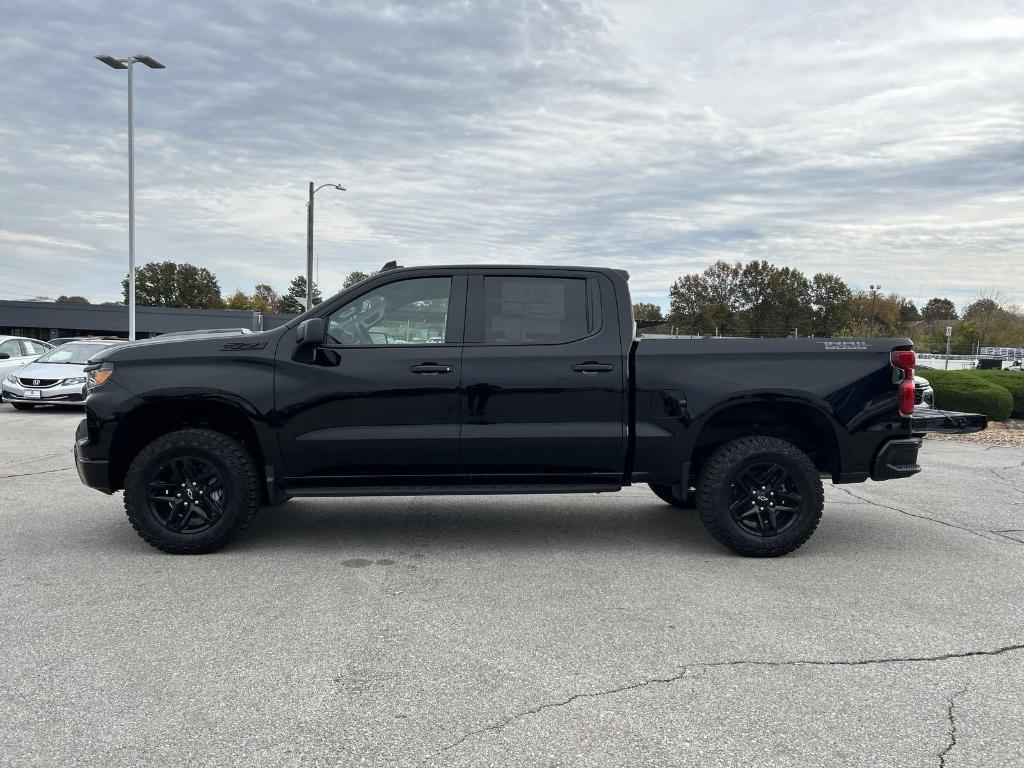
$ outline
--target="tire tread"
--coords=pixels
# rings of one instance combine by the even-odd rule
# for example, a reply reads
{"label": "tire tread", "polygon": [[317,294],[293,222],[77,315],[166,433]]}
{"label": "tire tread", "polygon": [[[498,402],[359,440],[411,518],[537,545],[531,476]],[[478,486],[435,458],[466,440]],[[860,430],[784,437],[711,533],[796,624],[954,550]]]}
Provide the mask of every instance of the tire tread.
{"label": "tire tread", "polygon": [[[232,542],[250,523],[259,509],[261,496],[259,473],[253,460],[246,449],[238,442],[227,435],[213,430],[196,428],[187,428],[162,435],[147,445],[133,460],[125,477],[123,498],[125,511],[129,521],[138,535],[151,546],[169,554],[203,554],[217,551]],[[157,453],[176,447],[193,448],[198,446],[217,454],[229,467],[240,491],[239,496],[240,511],[238,517],[218,540],[190,545],[171,544],[156,537],[142,526],[132,511],[137,504],[133,489],[136,484],[135,480]],[[143,499],[141,506],[146,506]]]}
{"label": "tire tread", "polygon": [[[824,502],[823,486],[817,469],[806,454],[789,442],[777,438],[761,436],[750,436],[736,439],[721,446],[710,456],[703,466],[697,488],[697,508],[703,524],[715,539],[736,553],[749,557],[777,557],[791,553],[803,545],[815,531],[820,521]],[[786,539],[773,546],[757,546],[737,535],[723,519],[715,504],[716,491],[730,470],[739,462],[751,457],[767,453],[781,454],[798,464],[809,480],[814,493],[814,515],[810,525],[800,532],[798,536]]]}

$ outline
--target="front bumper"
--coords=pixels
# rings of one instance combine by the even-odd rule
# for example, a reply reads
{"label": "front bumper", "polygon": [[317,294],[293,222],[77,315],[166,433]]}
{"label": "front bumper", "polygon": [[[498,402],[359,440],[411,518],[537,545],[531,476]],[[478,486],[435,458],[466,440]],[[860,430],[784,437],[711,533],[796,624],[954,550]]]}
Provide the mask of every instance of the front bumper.
{"label": "front bumper", "polygon": [[[47,387],[27,387],[9,382],[5,379],[2,384],[2,401],[8,403],[45,404],[83,404],[85,399],[83,384],[69,385],[58,385]],[[28,391],[39,392],[39,397],[28,397]]]}
{"label": "front bumper", "polygon": [[82,447],[88,444],[89,440],[87,423],[84,419],[77,427],[75,445],[73,451],[75,459],[76,469],[81,482],[85,485],[108,494],[112,493],[109,471],[109,461],[104,459],[90,459],[83,456]]}

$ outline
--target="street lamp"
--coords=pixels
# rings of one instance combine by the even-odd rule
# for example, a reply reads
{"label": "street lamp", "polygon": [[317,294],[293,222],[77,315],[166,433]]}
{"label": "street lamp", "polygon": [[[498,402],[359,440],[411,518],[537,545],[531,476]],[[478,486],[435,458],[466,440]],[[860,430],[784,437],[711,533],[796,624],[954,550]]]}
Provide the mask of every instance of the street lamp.
{"label": "street lamp", "polygon": [[101,54],[94,57],[98,60],[115,69],[128,71],[128,164],[129,190],[129,286],[128,290],[129,312],[129,340],[136,340],[135,321],[135,268],[134,245],[134,161],[133,102],[133,64],[139,62],[152,69],[163,69],[165,66],[149,56],[138,54],[121,59],[116,58],[108,54]]}
{"label": "street lamp", "polygon": [[323,184],[318,187],[314,188],[314,182],[309,181],[309,197],[307,205],[308,210],[307,221],[307,287],[306,310],[311,309],[313,296],[313,235],[314,213],[314,195],[321,189],[325,187],[331,187],[344,192],[345,188],[339,184]]}
{"label": "street lamp", "polygon": [[874,332],[875,310],[875,305],[878,291],[882,289],[882,284],[875,285],[873,284],[869,286],[872,293],[872,297],[870,313],[869,328],[869,337],[873,339]]}

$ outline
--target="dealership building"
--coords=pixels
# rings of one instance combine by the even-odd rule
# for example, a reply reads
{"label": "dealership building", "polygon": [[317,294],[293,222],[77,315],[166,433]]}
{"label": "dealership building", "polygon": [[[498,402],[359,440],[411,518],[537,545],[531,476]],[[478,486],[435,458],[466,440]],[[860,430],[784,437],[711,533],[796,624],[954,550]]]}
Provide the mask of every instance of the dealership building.
{"label": "dealership building", "polygon": [[[13,335],[45,340],[58,337],[77,336],[114,336],[128,338],[128,307],[123,305],[99,305],[30,301],[12,301],[0,300],[0,335]],[[284,324],[295,316],[290,314],[267,314],[251,311],[204,309],[188,309],[136,306],[136,336],[141,339],[171,332],[231,328],[244,328],[255,331],[270,329]]]}

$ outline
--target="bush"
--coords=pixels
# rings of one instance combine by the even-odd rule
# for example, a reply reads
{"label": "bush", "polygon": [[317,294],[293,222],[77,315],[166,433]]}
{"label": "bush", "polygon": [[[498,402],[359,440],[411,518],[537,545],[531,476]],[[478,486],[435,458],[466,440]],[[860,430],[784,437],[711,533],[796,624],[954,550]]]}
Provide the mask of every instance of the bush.
{"label": "bush", "polygon": [[929,380],[935,392],[935,399],[937,407],[944,410],[969,412],[985,414],[990,421],[1004,421],[1009,418],[1015,407],[1014,399],[1007,387],[994,383],[986,373],[998,374],[1001,372],[957,371],[945,371],[926,369],[918,369],[917,374]]}
{"label": "bush", "polygon": [[982,379],[1006,388],[1011,394],[1013,401],[1012,416],[1019,418],[1024,418],[1024,373],[1007,371],[988,370],[974,372]]}

